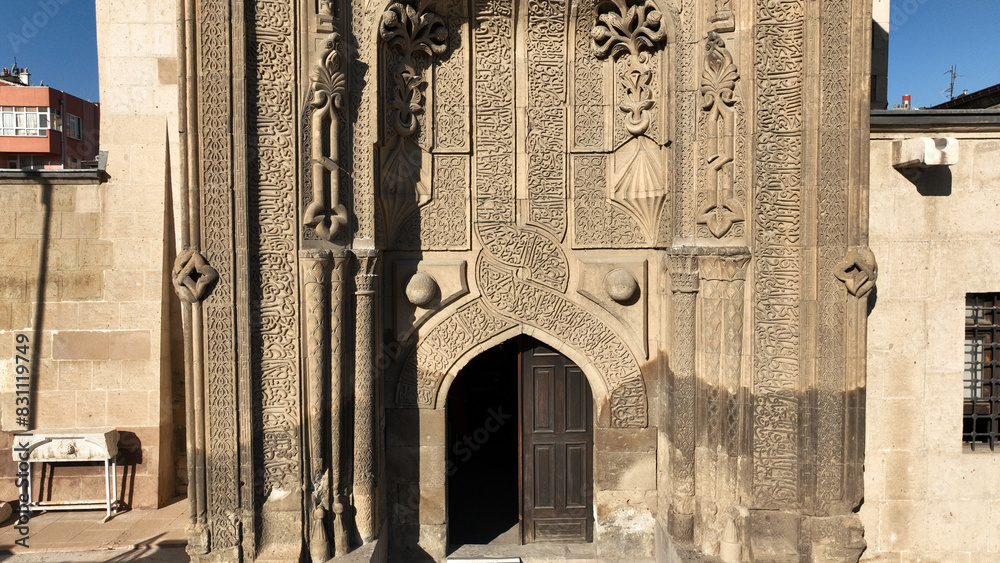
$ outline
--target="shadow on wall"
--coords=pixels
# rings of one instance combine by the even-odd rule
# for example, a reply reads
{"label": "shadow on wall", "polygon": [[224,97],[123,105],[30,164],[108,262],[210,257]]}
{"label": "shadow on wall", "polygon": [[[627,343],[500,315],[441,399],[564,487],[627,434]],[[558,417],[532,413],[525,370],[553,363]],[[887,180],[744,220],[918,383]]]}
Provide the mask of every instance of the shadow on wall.
{"label": "shadow on wall", "polygon": [[920,168],[901,171],[906,178],[916,187],[918,193],[923,196],[949,196],[952,192],[952,174],[949,166],[932,166],[925,168]]}

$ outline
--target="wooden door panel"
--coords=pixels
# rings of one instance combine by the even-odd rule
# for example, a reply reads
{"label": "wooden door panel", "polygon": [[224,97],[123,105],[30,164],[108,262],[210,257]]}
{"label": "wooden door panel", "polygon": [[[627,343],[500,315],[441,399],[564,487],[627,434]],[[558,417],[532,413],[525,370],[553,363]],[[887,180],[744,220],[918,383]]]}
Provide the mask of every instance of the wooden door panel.
{"label": "wooden door panel", "polygon": [[565,429],[566,433],[579,432],[588,433],[590,430],[587,413],[590,408],[589,386],[582,372],[578,367],[573,366],[566,369],[566,411]]}
{"label": "wooden door panel", "polygon": [[543,367],[533,366],[534,402],[532,427],[535,432],[555,432],[555,421],[553,417],[555,410],[554,402],[556,397],[554,386],[555,382],[555,376],[553,367]]}
{"label": "wooden door panel", "polygon": [[541,346],[528,346],[522,352],[522,405],[523,499],[522,512],[524,541],[592,541],[593,527],[592,499],[593,403],[589,385],[582,371],[562,355]]}
{"label": "wooden door panel", "polygon": [[586,509],[588,506],[586,477],[587,473],[586,469],[589,452],[586,444],[567,444],[566,449],[566,469],[565,473],[566,493],[566,500],[565,504],[567,508],[577,508]]}
{"label": "wooden door panel", "polygon": [[586,541],[579,539],[587,535],[587,522],[580,519],[561,519],[553,518],[551,519],[537,519],[533,521],[532,531],[536,541]]}
{"label": "wooden door panel", "polygon": [[534,498],[533,509],[556,509],[556,457],[555,444],[536,444],[533,449],[534,457],[533,462],[534,484]]}

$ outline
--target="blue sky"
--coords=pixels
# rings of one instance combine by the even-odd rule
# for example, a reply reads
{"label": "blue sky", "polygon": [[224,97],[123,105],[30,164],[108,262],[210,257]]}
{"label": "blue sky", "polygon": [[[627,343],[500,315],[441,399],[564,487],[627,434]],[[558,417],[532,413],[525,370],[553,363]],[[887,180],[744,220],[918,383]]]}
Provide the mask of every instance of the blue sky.
{"label": "blue sky", "polygon": [[32,83],[37,86],[40,80],[44,85],[53,87],[90,101],[98,101],[98,71],[96,49],[96,25],[94,0],[1,0],[3,4],[3,15],[0,19],[0,66],[11,68],[15,57],[19,67],[27,67],[32,76]]}
{"label": "blue sky", "polygon": [[950,78],[947,73],[952,65],[956,65],[958,75],[955,85],[956,96],[966,89],[971,92],[1000,83],[1000,0],[892,0],[889,36],[889,57],[888,96],[889,106],[900,103],[903,93],[912,95],[912,107],[931,106],[948,100],[942,91],[948,88]]}
{"label": "blue sky", "polygon": [[[971,92],[1000,82],[1000,0],[892,0],[890,24],[890,57],[888,95],[890,105],[899,103],[903,94],[911,94],[914,107],[934,105],[947,100],[941,91],[947,88],[949,79],[946,73],[952,65],[957,65],[956,95],[966,88]],[[92,101],[99,99],[97,69],[94,0],[3,0],[5,10],[0,22],[0,66],[11,66],[16,55],[19,66],[28,66],[35,84],[40,82]]]}

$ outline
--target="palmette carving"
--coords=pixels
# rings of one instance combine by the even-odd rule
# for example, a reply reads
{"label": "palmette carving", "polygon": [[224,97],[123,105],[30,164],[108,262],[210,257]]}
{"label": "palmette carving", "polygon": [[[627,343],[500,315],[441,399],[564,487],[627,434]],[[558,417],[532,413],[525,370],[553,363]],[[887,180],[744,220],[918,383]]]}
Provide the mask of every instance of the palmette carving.
{"label": "palmette carving", "polygon": [[379,32],[386,49],[395,55],[387,58],[394,61],[388,70],[386,89],[388,90],[386,143],[382,150],[382,169],[380,179],[380,197],[387,224],[387,240],[394,240],[398,229],[403,220],[419,208],[428,204],[432,197],[430,174],[431,158],[414,136],[418,134],[419,117],[424,111],[424,90],[427,84],[415,56],[438,57],[447,51],[448,29],[441,17],[425,8],[419,11],[410,5],[397,2],[389,5],[383,14],[379,26]]}
{"label": "palmette carving", "polygon": [[649,65],[651,54],[657,50],[665,39],[666,34],[662,27],[662,15],[653,0],[640,0],[634,4],[629,0],[607,0],[597,4],[597,20],[591,34],[595,55],[600,58],[610,58],[615,59],[627,56],[630,66],[628,70],[619,74],[619,79],[625,88],[626,94],[618,108],[627,115],[627,131],[634,136],[644,135],[651,125],[650,111],[655,106],[654,95],[650,87],[653,72]]}
{"label": "palmette carving", "polygon": [[702,129],[705,133],[703,152],[705,160],[705,189],[704,200],[699,208],[698,223],[706,225],[713,236],[721,238],[731,231],[734,223],[744,221],[743,206],[734,193],[735,128],[738,117],[735,107],[734,91],[739,74],[730,53],[721,37],[714,31],[709,33],[706,46],[705,66],[700,91],[702,98]]}
{"label": "palmette carving", "polygon": [[576,220],[576,245],[587,247],[605,237],[620,238],[620,231],[627,230],[620,221],[614,220],[610,230],[593,230],[594,225],[587,222],[598,220],[606,221],[620,208],[636,220],[642,242],[648,243],[657,240],[660,228],[660,215],[667,197],[667,182],[659,121],[654,118],[658,104],[660,61],[653,56],[661,47],[666,38],[662,14],[652,0],[605,0],[594,5],[588,1],[580,4],[576,29],[575,100],[575,150],[604,151],[606,141],[603,137],[605,116],[603,105],[603,65],[585,57],[587,46],[582,36],[584,23],[593,23],[589,31],[590,49],[597,59],[610,59],[610,70],[616,78],[612,96],[617,108],[610,124],[612,146],[616,151],[610,160],[609,179],[603,180],[608,189],[604,199],[580,206],[580,194],[591,188],[576,182],[576,209],[585,213]]}
{"label": "palmette carving", "polygon": [[327,37],[318,58],[318,62],[311,75],[311,97],[309,103],[312,109],[311,124],[311,142],[310,147],[312,155],[311,170],[312,200],[307,206],[303,214],[303,221],[306,226],[312,227],[321,238],[331,241],[348,222],[347,208],[339,202],[339,112],[342,108],[346,85],[346,79],[341,68],[340,33],[334,32]]}

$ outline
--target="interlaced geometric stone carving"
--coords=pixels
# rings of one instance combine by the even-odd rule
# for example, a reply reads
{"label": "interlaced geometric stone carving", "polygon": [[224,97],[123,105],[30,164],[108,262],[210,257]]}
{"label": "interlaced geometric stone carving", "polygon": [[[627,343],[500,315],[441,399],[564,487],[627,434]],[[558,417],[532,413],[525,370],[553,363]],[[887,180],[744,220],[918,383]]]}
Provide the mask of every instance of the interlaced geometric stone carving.
{"label": "interlaced geometric stone carving", "polygon": [[191,303],[200,301],[206,297],[209,290],[218,278],[218,273],[205,259],[198,251],[189,249],[180,253],[176,258],[172,274],[172,280],[176,293],[181,300]]}
{"label": "interlaced geometric stone carving", "polygon": [[874,255],[868,247],[851,249],[845,258],[836,267],[834,273],[838,279],[844,283],[849,294],[859,298],[864,297],[874,286],[877,279],[878,269]]}

